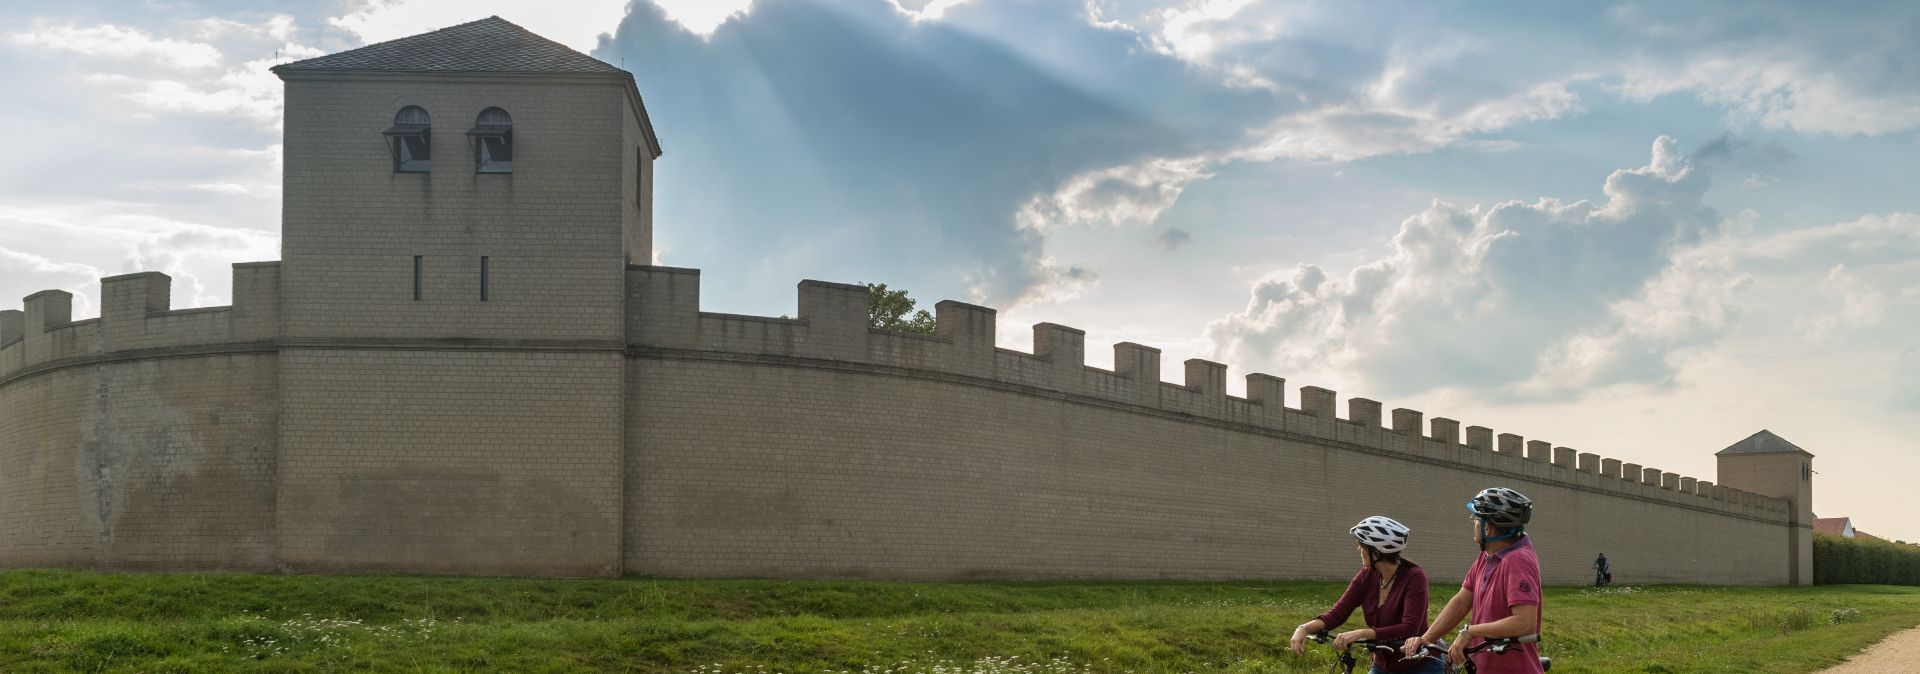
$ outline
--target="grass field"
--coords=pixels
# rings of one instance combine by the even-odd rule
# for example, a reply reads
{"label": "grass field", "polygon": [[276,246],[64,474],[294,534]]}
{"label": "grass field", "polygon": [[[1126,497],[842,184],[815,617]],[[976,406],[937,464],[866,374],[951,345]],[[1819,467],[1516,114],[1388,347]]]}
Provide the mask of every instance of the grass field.
{"label": "grass field", "polygon": [[[1323,646],[1301,658],[1283,652],[1285,632],[1323,609],[1341,589],[1329,583],[949,583],[471,579],[411,577],[302,577],[239,575],[112,575],[59,571],[0,572],[0,671],[11,672],[714,672],[1039,673],[1324,671],[1331,657]],[[1555,672],[1812,672],[1900,629],[1920,624],[1920,588],[1841,586],[1810,588],[1549,588],[1543,653],[1556,658]]]}

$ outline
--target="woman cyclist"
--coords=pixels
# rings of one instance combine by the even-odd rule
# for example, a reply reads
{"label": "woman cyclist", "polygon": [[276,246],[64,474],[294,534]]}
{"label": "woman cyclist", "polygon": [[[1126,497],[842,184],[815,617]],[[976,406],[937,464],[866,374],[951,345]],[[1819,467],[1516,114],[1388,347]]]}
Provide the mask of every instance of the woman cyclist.
{"label": "woman cyclist", "polygon": [[[1542,595],[1540,566],[1529,535],[1524,532],[1534,510],[1531,500],[1511,488],[1494,487],[1481,491],[1466,505],[1473,521],[1474,538],[1482,552],[1469,570],[1460,590],[1445,606],[1427,631],[1403,643],[1404,654],[1413,654],[1442,637],[1471,614],[1472,620],[1452,646],[1447,658],[1454,663],[1462,663],[1470,641],[1538,635],[1542,627]],[[1483,651],[1472,656],[1478,671],[1487,674],[1539,674],[1544,671],[1536,643],[1524,643],[1516,649],[1520,656]]]}
{"label": "woman cyclist", "polygon": [[[1392,642],[1423,634],[1428,626],[1428,585],[1425,570],[1403,556],[1409,532],[1408,528],[1395,520],[1381,516],[1365,518],[1351,529],[1363,564],[1335,605],[1327,612],[1297,627],[1291,636],[1290,647],[1295,654],[1301,654],[1308,635],[1338,627],[1344,623],[1356,607],[1360,609],[1367,628],[1343,632],[1335,637],[1334,646],[1343,649],[1357,640]],[[1440,674],[1443,670],[1442,662],[1429,658],[1406,659],[1398,650],[1374,650],[1371,674]]]}

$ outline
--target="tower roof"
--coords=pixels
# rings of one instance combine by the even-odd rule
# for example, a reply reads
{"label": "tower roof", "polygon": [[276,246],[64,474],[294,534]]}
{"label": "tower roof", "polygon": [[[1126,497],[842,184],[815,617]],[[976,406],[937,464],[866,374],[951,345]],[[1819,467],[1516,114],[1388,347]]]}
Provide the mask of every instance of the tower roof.
{"label": "tower roof", "polygon": [[490,17],[426,33],[390,40],[336,53],[279,65],[273,71],[368,71],[620,74],[631,76],[626,71],[543,37],[497,16]]}
{"label": "tower roof", "polygon": [[607,76],[622,82],[640,119],[641,127],[653,157],[659,157],[663,152],[631,73],[539,35],[494,15],[486,18],[425,33],[377,43],[337,53],[281,64],[269,70],[282,78],[311,76],[324,77],[342,73],[393,73],[496,74],[572,76]]}
{"label": "tower roof", "polygon": [[1798,453],[1812,458],[1812,454],[1775,434],[1764,429],[1719,451],[1715,455]]}

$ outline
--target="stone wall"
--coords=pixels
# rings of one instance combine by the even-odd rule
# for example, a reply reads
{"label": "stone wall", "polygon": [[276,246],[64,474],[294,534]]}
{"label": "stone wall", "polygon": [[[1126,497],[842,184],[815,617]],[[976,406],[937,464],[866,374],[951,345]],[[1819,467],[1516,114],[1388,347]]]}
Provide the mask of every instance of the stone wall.
{"label": "stone wall", "polygon": [[108,569],[271,570],[274,551],[273,503],[278,411],[277,362],[271,343],[276,324],[277,264],[235,265],[236,306],[174,312],[168,306],[168,278],[159,274],[136,274],[103,279],[101,318],[72,322],[70,294],[56,290],[30,296],[17,339],[0,347],[0,563],[9,566],[76,566]]}
{"label": "stone wall", "polygon": [[1393,515],[1416,530],[1413,556],[1440,578],[1459,578],[1473,555],[1463,503],[1481,487],[1512,485],[1540,503],[1534,531],[1550,583],[1586,583],[1592,557],[1605,551],[1627,582],[1774,584],[1789,582],[1787,503],[1635,465],[1629,473],[1602,457],[1403,409],[1384,417],[1377,402],[1353,398],[1340,418],[1332,391],[1304,386],[1299,407],[1286,407],[1282,379],[1250,374],[1245,398],[1225,395],[1225,366],[1188,360],[1184,385],[1159,382],[1159,351],[1132,343],[1115,345],[1112,369],[1086,366],[1082,332],[1048,323],[1035,326],[1033,355],[994,347],[995,312],[956,302],[940,302],[936,336],[894,334],[867,328],[865,287],[803,282],[795,320],[700,313],[695,270],[652,267],[630,269],[626,569],[633,573],[701,576],[955,578],[1345,578],[1355,563],[1345,527],[1369,514]]}
{"label": "stone wall", "polygon": [[995,348],[996,312],[964,303],[940,302],[935,336],[896,334],[867,327],[865,287],[803,281],[795,319],[701,313],[698,271],[644,266],[626,268],[624,347],[595,340],[489,339],[405,335],[335,343],[293,342],[279,335],[279,264],[235,265],[235,307],[172,311],[164,274],[135,274],[103,280],[103,317],[72,322],[66,292],[40,292],[0,320],[0,564],[11,566],[604,576],[624,573],[715,577],[1343,579],[1355,564],[1345,528],[1368,514],[1390,514],[1415,529],[1411,555],[1439,579],[1456,580],[1473,555],[1462,504],[1480,487],[1517,487],[1541,504],[1533,528],[1549,583],[1585,583],[1592,555],[1607,552],[1622,582],[1777,584],[1792,581],[1797,504],[1400,408],[1249,374],[1246,397],[1226,395],[1226,366],[1193,359],[1181,384],[1159,382],[1159,351],[1132,343],[1115,344],[1110,367],[1089,366],[1082,332],[1053,324],[1034,325],[1034,354]]}
{"label": "stone wall", "polygon": [[621,435],[621,358],[619,354],[494,350],[398,348],[381,350],[287,349],[281,355],[283,373],[301,384],[284,389],[282,440],[302,450],[281,452],[278,474],[280,561],[288,571],[310,573],[391,571],[495,575],[608,576],[619,571]]}

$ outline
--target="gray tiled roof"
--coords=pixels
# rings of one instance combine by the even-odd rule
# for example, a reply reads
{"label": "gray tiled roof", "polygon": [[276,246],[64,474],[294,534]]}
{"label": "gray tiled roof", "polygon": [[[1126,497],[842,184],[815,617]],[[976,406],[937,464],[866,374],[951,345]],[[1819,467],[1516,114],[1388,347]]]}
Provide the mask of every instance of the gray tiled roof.
{"label": "gray tiled roof", "polygon": [[1716,453],[1716,455],[1737,454],[1798,453],[1813,456],[1812,454],[1775,434],[1764,429]]}
{"label": "gray tiled roof", "polygon": [[370,45],[346,51],[280,65],[272,70],[313,71],[373,71],[628,74],[621,69],[552,41],[496,16],[438,30]]}

